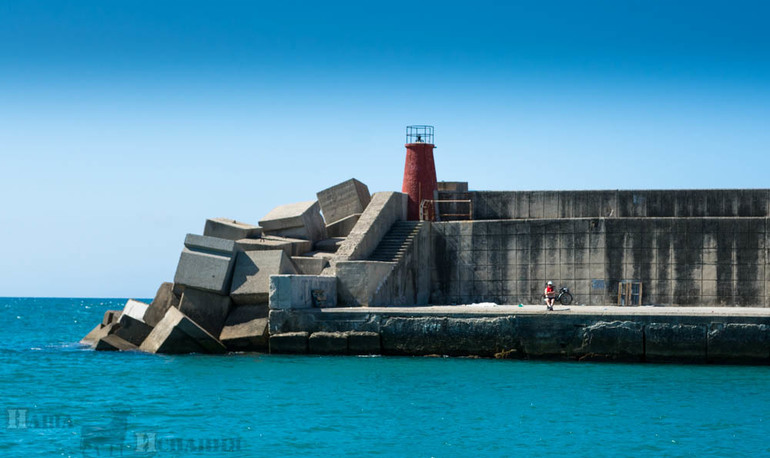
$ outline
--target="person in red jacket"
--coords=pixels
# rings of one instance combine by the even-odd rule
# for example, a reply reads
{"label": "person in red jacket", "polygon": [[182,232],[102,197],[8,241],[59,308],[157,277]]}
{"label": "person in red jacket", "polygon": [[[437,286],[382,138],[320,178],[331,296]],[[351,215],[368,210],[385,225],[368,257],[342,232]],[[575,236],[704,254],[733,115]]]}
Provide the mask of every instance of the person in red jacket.
{"label": "person in red jacket", "polygon": [[552,281],[548,281],[545,288],[544,293],[547,309],[552,311],[556,294]]}

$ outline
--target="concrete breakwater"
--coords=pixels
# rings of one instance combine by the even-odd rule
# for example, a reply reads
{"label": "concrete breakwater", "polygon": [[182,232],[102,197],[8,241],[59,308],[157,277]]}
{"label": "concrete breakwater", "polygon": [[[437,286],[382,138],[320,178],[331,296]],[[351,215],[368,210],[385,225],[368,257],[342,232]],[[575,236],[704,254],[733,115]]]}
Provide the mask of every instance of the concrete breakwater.
{"label": "concrete breakwater", "polygon": [[[631,191],[534,193],[530,192],[491,193],[467,190],[467,183],[441,183],[432,217],[442,219],[441,199],[455,205],[470,201],[472,209],[463,221],[407,221],[408,195],[396,192],[369,193],[366,185],[353,178],[318,192],[315,200],[278,206],[253,225],[226,218],[207,219],[202,234],[186,235],[173,281],[162,284],[150,305],[130,300],[122,311],[110,311],[82,341],[96,350],[138,350],[154,353],[252,351],[294,353],[492,356],[531,358],[767,363],[770,319],[768,280],[770,191]],[[546,279],[572,288],[576,304],[568,311],[545,313],[543,306],[433,306],[429,304],[537,304]],[[612,307],[622,299],[625,305],[656,304],[664,307]]]}
{"label": "concrete breakwater", "polygon": [[555,312],[546,312],[542,306],[473,306],[454,306],[313,309],[305,310],[273,310],[270,314],[271,351],[279,353],[421,355],[474,356],[522,359],[595,360],[639,362],[675,362],[767,364],[770,360],[770,310],[758,308],[646,307],[635,308],[586,306],[569,308],[557,306]]}

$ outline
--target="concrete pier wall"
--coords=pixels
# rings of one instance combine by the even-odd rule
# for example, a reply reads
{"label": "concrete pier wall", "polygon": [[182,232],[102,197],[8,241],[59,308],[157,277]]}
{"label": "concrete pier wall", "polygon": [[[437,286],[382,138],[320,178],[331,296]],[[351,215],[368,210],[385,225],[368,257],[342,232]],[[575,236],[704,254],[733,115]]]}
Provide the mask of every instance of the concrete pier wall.
{"label": "concrete pier wall", "polygon": [[473,202],[473,215],[475,220],[502,219],[554,219],[558,218],[639,217],[764,217],[770,216],[770,189],[736,189],[716,190],[641,190],[577,191],[472,191],[468,194]]}
{"label": "concrete pier wall", "polygon": [[[359,354],[343,343],[352,336],[366,335],[374,338],[374,346],[370,345],[367,352],[390,355],[438,355],[570,360],[609,360],[639,362],[675,362],[768,364],[770,360],[770,314],[764,309],[655,308],[582,307],[560,312],[544,312],[541,307],[451,307],[371,308],[276,310],[270,311],[271,352],[286,352],[286,346],[272,346],[272,340],[280,341],[285,336],[308,339],[334,339],[337,354]],[[300,343],[299,352],[307,352],[308,345]]]}
{"label": "concrete pier wall", "polygon": [[464,304],[490,301],[500,304],[539,303],[545,282],[551,280],[558,286],[569,286],[578,304],[597,305],[617,304],[619,283],[625,281],[642,282],[642,304],[710,306],[770,306],[770,300],[766,286],[770,277],[768,262],[767,217],[629,217],[478,221],[433,223],[431,233],[433,241],[431,295],[430,302],[434,304]]}

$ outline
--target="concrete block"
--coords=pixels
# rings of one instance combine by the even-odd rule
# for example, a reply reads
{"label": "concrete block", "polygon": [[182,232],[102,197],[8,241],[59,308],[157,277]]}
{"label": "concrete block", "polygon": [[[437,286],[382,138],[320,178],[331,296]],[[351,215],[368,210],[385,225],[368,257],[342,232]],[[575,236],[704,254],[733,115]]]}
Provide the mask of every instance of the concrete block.
{"label": "concrete block", "polygon": [[265,351],[269,349],[268,322],[269,309],[267,305],[245,305],[243,306],[237,306],[232,309],[222,330],[219,340],[231,351]]}
{"label": "concrete block", "polygon": [[153,300],[149,306],[144,316],[144,320],[149,326],[154,327],[165,315],[166,311],[171,307],[178,307],[179,305],[181,295],[177,295],[174,291],[174,284],[169,282],[164,282],[159,287]]}
{"label": "concrete block", "polygon": [[125,341],[126,341],[137,347],[142,343],[152,330],[152,327],[148,325],[144,322],[136,319],[126,313],[122,314],[117,323],[107,335],[114,335]]}
{"label": "concrete block", "polygon": [[100,324],[95,327],[82,339],[81,338],[80,344],[85,345],[92,346],[100,339],[108,335],[112,329],[116,324],[115,322],[106,325]]}
{"label": "concrete block", "polygon": [[438,181],[437,186],[438,191],[462,192],[464,193],[468,192],[468,182],[450,181]]}
{"label": "concrete block", "polygon": [[291,242],[287,239],[276,237],[253,239],[241,239],[237,241],[237,248],[241,251],[258,251],[283,250],[287,256],[291,256],[294,250]]}
{"label": "concrete block", "polygon": [[230,297],[192,288],[186,288],[181,298],[179,306],[179,310],[213,336],[218,336],[221,332],[231,308],[232,303]]}
{"label": "concrete block", "polygon": [[337,281],[336,277],[305,275],[271,275],[270,280],[270,294],[269,303],[271,309],[286,309],[320,307],[332,307],[337,305]]}
{"label": "concrete block", "polygon": [[645,356],[647,361],[672,361],[705,362],[707,354],[707,336],[706,327],[702,325],[696,325],[661,323],[651,323],[645,327]]}
{"label": "concrete block", "polygon": [[329,223],[337,222],[354,214],[361,214],[370,202],[371,198],[368,188],[365,184],[355,179],[351,179],[321,191],[317,193],[318,201],[325,220]]}
{"label": "concrete block", "polygon": [[739,363],[766,364],[770,358],[770,327],[764,324],[720,323],[713,323],[708,333],[708,361],[718,363]]}
{"label": "concrete block", "polygon": [[145,303],[131,299],[129,299],[124,307],[121,315],[125,316],[129,316],[139,321],[144,322],[144,317],[148,309],[149,305]]}
{"label": "concrete block", "polygon": [[320,207],[317,201],[308,201],[280,206],[275,208],[268,213],[259,223],[265,234],[305,239],[313,241],[325,239],[326,235],[325,223],[320,213]]}
{"label": "concrete block", "polygon": [[382,352],[380,335],[376,332],[358,331],[350,331],[348,334],[348,350],[349,354],[360,355],[364,355],[381,354]]}
{"label": "concrete block", "polygon": [[265,236],[258,239],[242,239],[237,241],[237,246],[240,251],[265,251],[281,249],[289,256],[299,256],[311,251],[314,243],[308,240],[284,237],[272,236]]}
{"label": "concrete block", "polygon": [[181,354],[188,353],[224,353],[226,350],[223,344],[204,329],[194,322],[178,309],[172,307],[168,309],[167,313],[141,345],[140,350],[151,353]]}
{"label": "concrete block", "polygon": [[230,295],[236,304],[267,304],[269,300],[270,286],[269,279],[271,275],[288,274],[296,274],[297,270],[289,257],[282,250],[274,250],[270,251],[251,251],[238,253],[235,267]]}
{"label": "concrete block", "polygon": [[99,339],[93,346],[94,350],[99,351],[123,351],[136,350],[137,346],[130,342],[129,342],[114,334],[110,334]]}
{"label": "concrete block", "polygon": [[294,265],[297,269],[297,273],[304,275],[319,275],[325,268],[329,266],[329,262],[328,259],[320,257],[300,256],[292,256],[291,259]]}
{"label": "concrete block", "polygon": [[350,306],[367,306],[371,304],[373,299],[379,288],[395,268],[396,264],[383,262],[369,261],[346,261],[336,263],[336,273],[338,281],[338,287],[339,301],[343,304]]}
{"label": "concrete block", "polygon": [[308,340],[309,352],[312,354],[324,354],[343,355],[347,354],[348,348],[348,336],[342,332],[315,332],[310,335]]}
{"label": "concrete block", "polygon": [[227,294],[229,290],[232,271],[235,255],[235,242],[230,240],[188,234],[185,240],[185,247],[182,251],[173,283],[221,294]]}
{"label": "concrete block", "polygon": [[336,253],[345,241],[345,238],[339,237],[331,238],[319,241],[315,243],[315,249],[318,251],[332,253]]}
{"label": "concrete block", "polygon": [[361,217],[361,213],[357,213],[328,224],[326,225],[327,237],[347,237]]}
{"label": "concrete block", "polygon": [[623,321],[616,321],[612,322],[599,322],[583,328],[582,345],[576,352],[582,359],[593,360],[615,360],[640,361],[644,356],[644,344],[643,327],[639,322]]}
{"label": "concrete block", "polygon": [[226,218],[214,218],[206,220],[203,235],[230,240],[236,240],[248,238],[259,238],[262,234],[262,228],[245,223],[239,222],[235,220]]}
{"label": "concrete block", "polygon": [[104,326],[108,325],[117,321],[120,316],[122,312],[123,311],[117,310],[107,310],[103,316],[103,319],[101,324]]}
{"label": "concrete block", "polygon": [[289,332],[291,333],[286,333],[271,335],[269,340],[270,344],[270,353],[283,354],[304,354],[308,353],[308,332]]}

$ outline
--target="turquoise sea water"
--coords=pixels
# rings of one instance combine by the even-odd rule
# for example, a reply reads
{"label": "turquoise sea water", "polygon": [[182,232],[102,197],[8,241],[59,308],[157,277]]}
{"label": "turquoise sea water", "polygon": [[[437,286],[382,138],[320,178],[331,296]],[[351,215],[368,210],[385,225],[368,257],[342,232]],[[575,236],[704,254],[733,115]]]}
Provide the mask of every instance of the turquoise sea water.
{"label": "turquoise sea water", "polygon": [[122,308],[124,299],[54,299],[0,298],[0,389],[4,409],[0,435],[0,456],[209,456],[278,456],[311,455],[437,456],[654,455],[681,456],[770,455],[770,367],[542,362],[439,358],[278,356],[247,354],[220,356],[155,356],[136,353],[104,353],[81,349],[76,342],[101,320],[104,310]]}

